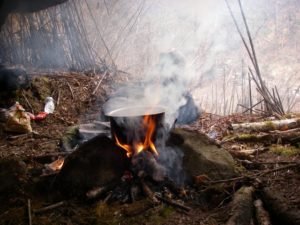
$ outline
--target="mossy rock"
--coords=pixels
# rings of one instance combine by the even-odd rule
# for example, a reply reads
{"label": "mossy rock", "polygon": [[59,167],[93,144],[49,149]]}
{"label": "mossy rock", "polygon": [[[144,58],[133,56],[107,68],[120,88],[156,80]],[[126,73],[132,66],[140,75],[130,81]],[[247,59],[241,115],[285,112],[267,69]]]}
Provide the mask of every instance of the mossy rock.
{"label": "mossy rock", "polygon": [[183,161],[183,167],[188,177],[191,177],[203,174],[207,175],[211,180],[225,179],[237,176],[237,170],[234,159],[232,157],[227,151],[223,149],[218,147],[210,142],[206,136],[197,132],[193,131],[188,131],[181,129],[174,129],[171,133],[168,143],[170,145],[174,145],[178,147],[182,150],[184,154]]}

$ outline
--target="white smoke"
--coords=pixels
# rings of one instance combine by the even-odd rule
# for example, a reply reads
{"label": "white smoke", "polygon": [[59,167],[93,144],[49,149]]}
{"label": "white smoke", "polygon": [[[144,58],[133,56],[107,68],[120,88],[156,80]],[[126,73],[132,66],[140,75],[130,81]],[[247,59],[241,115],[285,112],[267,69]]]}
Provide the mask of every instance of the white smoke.
{"label": "white smoke", "polygon": [[[141,82],[120,88],[115,95],[111,97],[105,106],[105,112],[108,114],[113,111],[122,108],[134,108],[138,107],[153,108],[160,106],[165,109],[165,122],[170,126],[172,126],[178,114],[179,108],[184,105],[187,101],[185,97],[188,91],[190,80],[189,76],[186,75],[186,66],[184,57],[179,53],[175,51],[160,54],[159,62],[152,68],[148,74],[145,74],[145,79]],[[146,111],[142,115],[147,113]]]}

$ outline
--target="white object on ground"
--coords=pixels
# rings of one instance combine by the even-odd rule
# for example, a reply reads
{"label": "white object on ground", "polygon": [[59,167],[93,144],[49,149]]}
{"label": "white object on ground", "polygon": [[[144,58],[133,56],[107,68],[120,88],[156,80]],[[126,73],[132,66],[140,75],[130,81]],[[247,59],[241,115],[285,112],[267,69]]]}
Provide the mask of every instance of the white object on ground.
{"label": "white object on ground", "polygon": [[49,114],[53,113],[55,108],[54,101],[52,97],[47,97],[45,101],[44,113],[45,112]]}

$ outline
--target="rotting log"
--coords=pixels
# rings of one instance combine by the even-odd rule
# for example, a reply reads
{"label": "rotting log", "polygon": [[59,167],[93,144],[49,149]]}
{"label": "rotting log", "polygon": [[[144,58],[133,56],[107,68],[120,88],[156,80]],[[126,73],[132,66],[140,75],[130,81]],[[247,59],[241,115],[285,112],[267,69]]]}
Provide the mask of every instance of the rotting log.
{"label": "rotting log", "polygon": [[232,127],[234,132],[243,132],[247,131],[249,132],[254,131],[259,132],[257,131],[263,132],[276,130],[280,130],[282,131],[290,129],[299,128],[300,126],[300,118],[294,118],[292,119],[277,120],[269,121],[257,122],[245,123],[235,124],[231,124]]}
{"label": "rotting log", "polygon": [[229,219],[226,224],[227,225],[247,225],[251,224],[252,217],[253,211],[253,196],[254,188],[252,187],[245,187],[245,186],[241,188],[234,194],[234,196],[232,204],[231,215]]}
{"label": "rotting log", "polygon": [[262,200],[258,199],[254,201],[255,212],[256,220],[258,224],[259,225],[271,225],[271,222],[269,213],[264,209]]}
{"label": "rotting log", "polygon": [[264,188],[261,192],[261,197],[264,204],[267,210],[269,211],[272,218],[275,221],[279,224],[299,225],[300,223],[300,217],[299,210],[295,205],[294,207],[290,204],[289,200],[283,197],[281,193],[272,189],[268,188]]}

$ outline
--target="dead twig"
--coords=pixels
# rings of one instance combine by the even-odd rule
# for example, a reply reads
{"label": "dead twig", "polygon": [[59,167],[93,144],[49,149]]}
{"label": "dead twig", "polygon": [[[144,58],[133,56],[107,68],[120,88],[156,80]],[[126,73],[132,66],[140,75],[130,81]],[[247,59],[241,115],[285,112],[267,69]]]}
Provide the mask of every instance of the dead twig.
{"label": "dead twig", "polygon": [[31,111],[31,113],[35,114],[34,113],[34,111],[32,106],[27,98],[24,93],[24,91],[23,90],[21,94],[23,95],[22,96],[26,102]]}
{"label": "dead twig", "polygon": [[261,172],[256,173],[253,175],[245,176],[241,176],[233,178],[221,180],[212,181],[208,182],[208,183],[212,185],[213,184],[227,183],[240,181],[247,180],[254,180],[258,177],[264,176],[271,173],[294,168],[299,167],[300,165],[299,163],[295,163],[293,164],[284,166],[272,169],[265,170]]}
{"label": "dead twig", "polygon": [[66,83],[71,93],[72,97],[73,100],[74,98],[74,93],[72,88],[68,81],[66,81]]}
{"label": "dead twig", "polygon": [[182,204],[171,199],[168,199],[163,197],[158,194],[153,195],[159,200],[165,203],[170,205],[184,210],[189,211],[191,210],[191,208]]}
{"label": "dead twig", "polygon": [[106,76],[108,72],[107,70],[106,70],[102,77],[99,81],[96,87],[92,93],[92,95],[95,95],[99,87],[103,80]]}
{"label": "dead twig", "polygon": [[65,201],[63,201],[56,203],[42,208],[35,210],[32,211],[36,214],[45,212],[59,207],[65,204]]}
{"label": "dead twig", "polygon": [[27,204],[28,218],[28,224],[31,225],[32,225],[32,220],[31,205],[31,201],[32,200],[28,199]]}
{"label": "dead twig", "polygon": [[59,105],[60,103],[60,90],[58,90],[57,99],[56,104]]}

